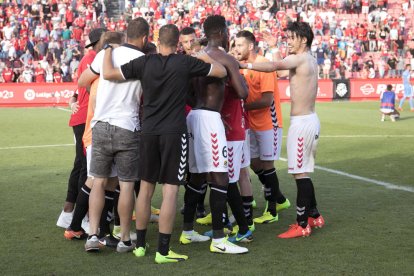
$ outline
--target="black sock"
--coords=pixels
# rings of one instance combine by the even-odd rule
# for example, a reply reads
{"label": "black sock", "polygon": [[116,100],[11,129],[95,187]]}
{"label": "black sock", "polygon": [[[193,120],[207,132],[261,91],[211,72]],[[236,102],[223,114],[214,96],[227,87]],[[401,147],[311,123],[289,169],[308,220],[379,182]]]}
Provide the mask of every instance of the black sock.
{"label": "black sock", "polygon": [[264,180],[263,176],[264,170],[257,170],[259,171],[254,171],[257,176],[258,176],[259,180],[262,184],[263,186],[264,184]]}
{"label": "black sock", "polygon": [[123,243],[127,246],[131,246],[132,245],[131,240],[127,240],[129,241],[123,241]]}
{"label": "black sock", "polygon": [[145,245],[146,240],[145,240],[147,229],[140,230],[136,229],[137,239],[136,248],[143,247],[145,248],[146,244]]}
{"label": "black sock", "polygon": [[134,185],[134,189],[136,197],[137,199],[140,189],[140,183],[142,182],[138,181],[135,181]]}
{"label": "black sock", "polygon": [[267,201],[267,211],[271,213],[273,216],[277,216],[276,207],[276,193],[277,187],[275,186],[279,183],[274,180],[277,179],[276,175],[276,171],[273,167],[273,169],[267,170],[263,172],[263,174],[262,178],[264,182],[264,196]]}
{"label": "black sock", "polygon": [[253,206],[252,204],[253,200],[253,196],[242,196],[243,206],[244,214],[247,220],[248,225],[252,225],[253,223]]}
{"label": "black sock", "polygon": [[172,234],[165,234],[160,232],[159,235],[158,251],[161,255],[165,256],[168,255],[169,250],[169,246],[171,235]]}
{"label": "black sock", "polygon": [[118,186],[115,191],[114,198],[114,225],[119,226],[120,226],[120,219],[118,211],[118,206],[120,191],[120,187]]}
{"label": "black sock", "polygon": [[185,231],[189,231],[193,230],[193,226],[194,218],[198,201],[202,191],[201,191],[200,187],[192,183],[187,183],[186,188],[184,196],[184,202],[185,206],[184,211],[184,221],[183,230]]}
{"label": "black sock", "polygon": [[211,185],[210,196],[210,206],[212,215],[212,219],[213,239],[224,238],[223,225],[225,222],[225,216],[227,200],[227,185],[223,187],[214,183]]}
{"label": "black sock", "polygon": [[297,220],[298,224],[304,228],[307,226],[308,222],[308,217],[309,207],[311,202],[312,192],[312,183],[309,178],[303,178],[301,179],[296,179],[297,189],[297,199],[296,203],[297,207]]}
{"label": "black sock", "polygon": [[101,238],[105,236],[110,233],[110,223],[111,219],[110,212],[111,214],[113,209],[114,203],[114,198],[115,192],[105,190],[105,202],[104,207],[102,211],[100,222],[100,228],[99,237]]}
{"label": "black sock", "polygon": [[89,197],[91,189],[89,188],[85,185],[83,185],[78,194],[76,201],[76,208],[75,208],[71,224],[70,223],[70,228],[74,231],[80,231],[83,218],[84,218],[88,211],[89,207]]}
{"label": "black sock", "polygon": [[286,199],[282,193],[281,194],[279,182],[275,168],[273,168],[263,172],[263,175],[265,184],[265,188],[270,186],[272,197],[272,201],[276,201],[278,204],[283,203],[287,200]]}
{"label": "black sock", "polygon": [[205,211],[204,203],[207,190],[208,185],[209,184],[205,183],[201,186],[200,192],[201,190],[201,193],[199,197],[199,199],[197,203],[197,210],[201,211]]}
{"label": "black sock", "polygon": [[309,177],[309,180],[311,184],[312,191],[311,204],[310,202],[309,216],[313,218],[316,218],[320,216],[320,214],[317,208],[317,204],[316,199],[314,187],[312,180]]}
{"label": "black sock", "polygon": [[245,234],[249,229],[248,230],[248,225],[243,209],[243,202],[240,193],[238,189],[237,183],[229,183],[227,194],[227,199],[233,214],[237,223],[239,227],[239,233],[241,234]]}

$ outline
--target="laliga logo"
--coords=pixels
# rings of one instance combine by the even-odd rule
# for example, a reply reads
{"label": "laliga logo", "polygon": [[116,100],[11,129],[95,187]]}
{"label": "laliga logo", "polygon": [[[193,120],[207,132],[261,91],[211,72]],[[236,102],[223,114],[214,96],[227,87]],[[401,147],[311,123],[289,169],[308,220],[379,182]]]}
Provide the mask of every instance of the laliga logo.
{"label": "laliga logo", "polygon": [[366,84],[360,87],[361,92],[365,95],[369,95],[374,92],[375,92],[375,88],[371,85],[373,84]]}
{"label": "laliga logo", "polygon": [[34,90],[30,89],[27,89],[24,93],[24,98],[29,101],[30,101],[34,100],[36,95],[35,94]]}
{"label": "laliga logo", "polygon": [[344,83],[339,83],[336,88],[336,92],[340,97],[344,97],[348,91],[347,88],[346,84]]}

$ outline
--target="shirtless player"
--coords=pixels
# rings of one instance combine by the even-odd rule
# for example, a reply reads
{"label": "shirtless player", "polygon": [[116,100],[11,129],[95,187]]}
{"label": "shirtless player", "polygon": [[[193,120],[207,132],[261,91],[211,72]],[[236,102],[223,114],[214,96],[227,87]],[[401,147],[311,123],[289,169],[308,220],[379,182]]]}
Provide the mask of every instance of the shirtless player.
{"label": "shirtless player", "polygon": [[[271,62],[240,64],[241,68],[245,68],[259,71],[268,72],[279,70],[289,70],[290,87],[291,95],[291,123],[289,128],[287,142],[288,164],[288,172],[292,174],[297,184],[297,222],[290,227],[288,231],[279,235],[278,238],[293,238],[311,235],[311,227],[320,227],[324,226],[324,219],[319,213],[316,207],[316,199],[313,184],[308,174],[314,171],[314,160],[319,136],[320,124],[318,117],[315,112],[315,103],[318,87],[318,67],[315,58],[311,55],[310,48],[314,36],[309,24],[302,22],[293,22],[288,25],[287,30],[289,55],[284,60]],[[267,38],[268,44],[272,46],[276,45],[276,39],[269,36]]]}
{"label": "shirtless player", "polygon": [[[208,172],[212,182],[210,196],[210,205],[212,216],[213,239],[210,246],[210,251],[218,253],[237,254],[249,252],[247,248],[240,247],[228,241],[223,232],[223,214],[225,213],[229,180],[228,175],[227,144],[224,126],[222,122],[220,113],[224,100],[225,79],[205,77],[197,79],[193,82],[197,101],[196,105],[187,117],[187,125],[190,137],[189,171],[191,172],[191,178],[186,190],[185,197],[184,229],[183,234],[193,231],[193,223],[196,203],[200,189],[206,178]],[[227,70],[230,81],[237,96],[242,99],[247,97],[247,91],[243,79],[238,70],[237,60],[218,48],[228,43],[228,36],[224,16],[209,16],[204,23],[204,30],[209,43],[205,50],[213,59],[219,60]]]}

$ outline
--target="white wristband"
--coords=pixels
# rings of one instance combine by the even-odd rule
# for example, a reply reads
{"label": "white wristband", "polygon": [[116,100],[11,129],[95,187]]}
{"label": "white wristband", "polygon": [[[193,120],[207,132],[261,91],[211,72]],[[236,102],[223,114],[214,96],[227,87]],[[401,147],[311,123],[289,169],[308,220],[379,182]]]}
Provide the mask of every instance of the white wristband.
{"label": "white wristband", "polygon": [[252,68],[252,63],[247,63],[247,69],[251,70]]}

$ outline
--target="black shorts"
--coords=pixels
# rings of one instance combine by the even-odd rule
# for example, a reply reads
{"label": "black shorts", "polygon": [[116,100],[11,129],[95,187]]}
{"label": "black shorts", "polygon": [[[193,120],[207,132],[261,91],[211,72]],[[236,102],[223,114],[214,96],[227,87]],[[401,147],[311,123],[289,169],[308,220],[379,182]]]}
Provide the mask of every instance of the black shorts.
{"label": "black shorts", "polygon": [[141,179],[153,183],[159,182],[160,183],[174,184],[178,185],[186,183],[186,177],[188,157],[188,140],[187,133],[180,134],[169,134],[155,135],[141,134],[140,153],[140,158]]}

